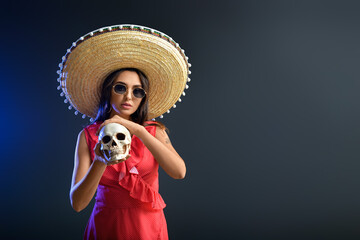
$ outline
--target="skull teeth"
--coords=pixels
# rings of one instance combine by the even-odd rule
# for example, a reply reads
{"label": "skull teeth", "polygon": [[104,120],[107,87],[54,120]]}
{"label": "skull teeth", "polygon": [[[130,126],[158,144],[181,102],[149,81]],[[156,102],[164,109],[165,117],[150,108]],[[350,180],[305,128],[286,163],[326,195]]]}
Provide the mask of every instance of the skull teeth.
{"label": "skull teeth", "polygon": [[124,154],[124,151],[121,151],[121,149],[118,149],[114,150],[110,150],[111,157],[112,156],[119,154]]}

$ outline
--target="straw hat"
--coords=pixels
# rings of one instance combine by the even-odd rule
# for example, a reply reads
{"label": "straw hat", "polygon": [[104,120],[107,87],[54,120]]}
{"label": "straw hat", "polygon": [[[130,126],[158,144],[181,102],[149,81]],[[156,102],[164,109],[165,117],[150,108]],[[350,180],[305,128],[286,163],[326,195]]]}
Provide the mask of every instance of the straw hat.
{"label": "straw hat", "polygon": [[156,30],[146,27],[135,25],[116,25],[99,29],[82,36],[70,47],[59,65],[60,69],[57,73],[59,74],[58,82],[61,84],[57,87],[65,98],[64,102],[70,104],[69,109],[74,108],[76,116],[80,112],[85,117],[95,118],[97,114],[102,84],[106,77],[114,71],[123,68],[136,68],[142,71],[146,75],[150,82],[149,97],[149,119],[160,117],[171,109],[176,107],[175,102],[181,102],[181,95],[185,96],[184,90],[188,88],[187,82],[190,82],[189,74],[191,73],[189,69],[190,65],[183,49],[170,37]]}

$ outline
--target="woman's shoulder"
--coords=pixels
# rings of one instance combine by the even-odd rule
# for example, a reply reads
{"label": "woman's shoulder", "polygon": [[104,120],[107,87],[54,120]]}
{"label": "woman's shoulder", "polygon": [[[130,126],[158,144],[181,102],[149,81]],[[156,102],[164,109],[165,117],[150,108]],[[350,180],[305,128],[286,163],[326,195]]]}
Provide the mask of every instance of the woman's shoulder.
{"label": "woman's shoulder", "polygon": [[98,122],[94,122],[84,127],[84,129],[90,129],[97,128],[103,123],[100,121],[96,121]]}
{"label": "woman's shoulder", "polygon": [[[151,133],[152,135],[157,137],[158,135],[157,133],[161,132],[168,133],[169,131],[165,125],[163,123],[155,121],[146,121],[144,125],[147,131]],[[159,134],[162,135],[164,134]]]}
{"label": "woman's shoulder", "polygon": [[87,127],[84,127],[82,131],[86,134],[93,135],[95,135],[102,122],[98,121],[99,122],[95,122],[86,126]]}
{"label": "woman's shoulder", "polygon": [[148,126],[154,127],[160,129],[167,130],[166,126],[162,123],[157,121],[146,121],[144,124],[145,127],[150,127]]}
{"label": "woman's shoulder", "polygon": [[144,125],[152,124],[156,124],[159,122],[152,120],[148,120],[144,122]]}
{"label": "woman's shoulder", "polygon": [[157,131],[159,131],[159,129],[162,129],[163,124],[160,123],[156,121],[146,121],[144,124],[145,129],[154,136],[155,136]]}

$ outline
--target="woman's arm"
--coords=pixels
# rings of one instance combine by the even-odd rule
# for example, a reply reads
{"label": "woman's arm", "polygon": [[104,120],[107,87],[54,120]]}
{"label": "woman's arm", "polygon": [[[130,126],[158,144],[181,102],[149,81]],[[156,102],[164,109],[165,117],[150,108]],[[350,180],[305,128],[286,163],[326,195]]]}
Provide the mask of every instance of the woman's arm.
{"label": "woman's arm", "polygon": [[144,144],[150,151],[159,164],[168,175],[175,179],[184,179],[186,172],[186,168],[185,164],[183,160],[176,151],[173,147],[167,134],[164,130],[159,127],[156,127],[156,133],[155,137],[150,134],[144,127],[141,127],[137,133],[136,131],[136,135],[142,140]]}
{"label": "woman's arm", "polygon": [[107,124],[113,122],[121,124],[127,128],[130,132],[140,138],[144,144],[150,151],[159,164],[164,170],[168,175],[175,179],[184,179],[186,172],[186,168],[185,164],[183,160],[176,151],[171,144],[169,138],[164,130],[157,126],[155,137],[150,134],[143,126],[115,115],[111,118],[105,121],[101,124],[97,133],[98,134],[101,128]]}
{"label": "woman's arm", "polygon": [[186,169],[184,161],[179,155],[176,151],[171,144],[168,136],[164,130],[159,127],[156,128],[156,133],[155,137],[146,130],[144,126],[115,115],[111,118],[105,121],[100,125],[99,129],[96,134],[98,134],[103,126],[112,122],[119,123],[126,127],[130,132],[130,133],[135,135],[142,140],[144,144],[150,151],[156,160],[165,172],[171,177],[177,179],[183,179],[186,173]]}
{"label": "woman's arm", "polygon": [[74,167],[71,187],[70,194],[70,199],[72,207],[75,211],[79,212],[85,208],[89,203],[93,197],[95,193],[98,186],[100,180],[105,170],[107,165],[103,162],[97,160],[95,159],[92,164],[90,154],[86,140],[84,131],[81,131],[78,136],[74,160]]}

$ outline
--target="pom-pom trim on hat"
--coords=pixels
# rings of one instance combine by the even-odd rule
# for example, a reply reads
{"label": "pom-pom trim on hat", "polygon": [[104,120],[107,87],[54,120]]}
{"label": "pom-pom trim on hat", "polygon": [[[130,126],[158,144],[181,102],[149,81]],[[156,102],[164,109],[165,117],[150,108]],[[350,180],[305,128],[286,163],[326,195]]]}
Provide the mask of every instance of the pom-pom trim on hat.
{"label": "pom-pom trim on hat", "polygon": [[[66,99],[63,101],[70,104],[69,109],[75,108],[75,116],[78,112],[82,112],[82,117],[86,116],[90,117],[94,117],[94,115],[89,115],[88,111],[87,114],[81,111],[81,108],[76,104],[67,90],[66,80],[67,78],[67,72],[63,70],[66,66],[69,57],[75,49],[79,47],[84,42],[99,35],[104,34],[111,32],[122,31],[135,31],[152,35],[162,39],[170,43],[178,52],[182,56],[183,60],[186,64],[186,68],[187,76],[191,74],[191,72],[189,69],[192,65],[188,62],[188,58],[185,54],[185,50],[180,48],[179,44],[167,35],[159,31],[146,27],[137,25],[127,24],[123,24],[100,28],[85,35],[81,37],[76,41],[72,43],[72,44],[63,57],[61,62],[59,65],[59,69],[57,72],[59,76],[58,81],[61,84],[56,88],[61,91],[60,96],[64,96]],[[171,106],[167,109],[161,110],[161,114],[154,116],[150,116],[150,118],[158,117],[163,118],[163,113],[169,113]],[[180,96],[182,91],[182,95],[185,96],[185,89],[189,88],[188,84],[185,84],[185,87],[181,91],[175,102],[181,102]],[[186,82],[189,83],[190,82],[190,78],[186,77]],[[172,108],[176,108],[176,104],[172,104]]]}

